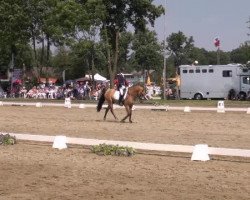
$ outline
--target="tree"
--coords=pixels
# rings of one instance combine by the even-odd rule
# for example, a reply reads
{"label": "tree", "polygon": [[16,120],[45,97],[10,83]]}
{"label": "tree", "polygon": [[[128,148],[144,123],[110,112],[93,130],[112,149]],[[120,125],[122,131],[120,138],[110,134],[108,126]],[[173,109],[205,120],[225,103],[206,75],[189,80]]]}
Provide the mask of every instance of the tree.
{"label": "tree", "polygon": [[[51,66],[57,70],[60,74],[61,75],[59,81],[60,79],[64,81],[63,78],[65,78],[66,70],[68,76],[68,71],[71,65],[70,58],[69,53],[70,55],[70,50],[68,50],[65,46],[61,46],[59,47],[58,47],[54,56],[52,56],[51,61]],[[63,75],[64,73],[64,77]]]}
{"label": "tree", "polygon": [[104,5],[104,12],[105,14],[101,20],[102,21],[101,32],[101,38],[105,41],[106,45],[106,52],[108,67],[109,74],[112,88],[114,86],[113,81],[116,74],[117,70],[119,51],[120,33],[125,31],[130,23],[135,28],[135,32],[141,31],[145,30],[147,24],[154,25],[155,19],[161,15],[164,11],[163,6],[156,6],[152,4],[152,0],[122,0],[118,1],[110,0],[103,0],[101,5]]}
{"label": "tree", "polygon": [[162,48],[160,44],[159,44],[156,36],[156,32],[147,30],[143,32],[138,32],[138,33],[134,35],[134,39],[132,43],[132,48],[133,52],[131,56],[131,62],[132,62],[135,69],[145,72],[145,71],[154,70],[159,73],[160,73],[161,76],[161,71],[163,64]]}
{"label": "tree", "polygon": [[249,46],[247,42],[243,44],[238,48],[233,50],[232,50],[230,54],[231,60],[231,61],[235,63],[239,63],[246,64],[250,59],[250,44]]}
{"label": "tree", "polygon": [[[47,67],[51,65],[50,59],[51,57],[51,46],[62,46],[72,40],[77,30],[76,28],[85,12],[83,12],[82,6],[75,1],[42,0],[26,0],[27,6],[27,12],[31,20],[29,29],[31,37],[33,47],[35,63],[35,67],[42,69],[43,66]],[[37,53],[37,43],[41,43],[41,55],[39,60]]]}
{"label": "tree", "polygon": [[[106,63],[106,61],[103,61],[103,54],[100,50],[101,48],[100,42],[98,43],[99,37],[101,20],[104,16],[104,6],[100,0],[79,0],[77,2],[81,8],[81,12],[75,17],[76,22],[72,24],[76,27],[74,34],[67,38],[71,38],[67,44],[71,48],[71,52],[70,54],[72,61],[71,64],[72,69],[70,70],[73,77],[74,77],[88,73],[93,75],[97,72],[97,68],[102,70],[102,63]],[[74,61],[76,63],[72,63]],[[101,62],[98,61],[102,60]]]}
{"label": "tree", "polygon": [[68,55],[69,55],[69,63],[68,68],[71,68],[67,71],[71,76],[71,78],[79,78],[79,76],[83,76],[87,73],[93,75],[98,72],[103,74],[107,74],[106,63],[106,59],[104,53],[104,46],[105,45],[100,42],[98,43],[94,43],[94,41],[89,40],[85,39],[87,40],[82,40],[77,43],[71,47],[71,49]]}
{"label": "tree", "polygon": [[1,50],[6,49],[6,53],[9,53],[9,61],[11,58],[12,62],[11,67],[14,67],[15,64],[14,61],[17,54],[18,48],[25,46],[29,41],[29,34],[28,30],[29,22],[29,18],[26,12],[25,11],[25,6],[24,1],[20,0],[11,0],[7,1],[3,0],[0,0],[0,28],[1,26],[0,33],[0,46]]}
{"label": "tree", "polygon": [[[247,20],[248,26],[247,28],[249,29],[249,32],[250,30],[250,16],[248,22]],[[249,33],[246,34],[249,36],[250,36],[250,32]],[[250,42],[249,40],[248,42]]]}
{"label": "tree", "polygon": [[174,62],[175,68],[176,66],[176,72],[178,67],[178,66],[182,64],[192,63],[194,61],[192,60],[191,60],[189,56],[191,52],[194,47],[194,41],[192,36],[188,38],[188,37],[185,36],[183,32],[179,31],[178,33],[172,33],[167,39],[167,49],[170,53],[171,56],[173,56]]}
{"label": "tree", "polygon": [[207,65],[209,64],[209,60],[207,58],[208,50],[207,52],[204,48],[200,48],[194,47],[190,52],[189,56],[190,56],[191,63],[188,64],[190,64],[194,62],[195,61],[199,61],[197,62],[201,65]]}
{"label": "tree", "polygon": [[119,67],[125,68],[127,72],[132,71],[133,67],[129,61],[130,61],[131,55],[131,49],[132,43],[134,36],[131,32],[122,32],[120,35],[119,49],[118,66]]}
{"label": "tree", "polygon": [[[192,60],[192,64],[195,60],[198,61],[199,65],[217,65],[217,52],[215,51],[208,51],[203,48],[200,49],[200,48],[195,47],[190,51],[189,56],[190,60]],[[228,52],[226,52],[220,51],[220,63],[223,64],[228,64],[230,61],[230,56]]]}

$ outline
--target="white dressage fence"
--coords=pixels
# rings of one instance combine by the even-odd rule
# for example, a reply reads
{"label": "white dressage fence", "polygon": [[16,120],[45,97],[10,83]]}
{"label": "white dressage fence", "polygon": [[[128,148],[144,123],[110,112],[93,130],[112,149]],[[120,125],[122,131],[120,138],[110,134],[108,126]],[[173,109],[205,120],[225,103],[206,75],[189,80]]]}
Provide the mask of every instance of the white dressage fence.
{"label": "white dressage fence", "polygon": [[[115,145],[127,146],[132,147],[138,150],[161,151],[171,152],[190,153],[194,153],[194,146],[182,145],[165,144],[145,143],[122,141],[99,140],[93,139],[76,138],[66,137],[66,144],[74,144],[90,146],[104,143],[108,144]],[[136,110],[142,109],[159,110],[166,110],[164,111],[177,110],[186,112],[197,111],[218,111],[218,107],[191,107],[187,106],[183,107],[165,106],[155,106],[135,105]],[[208,155],[232,156],[243,157],[250,157],[250,150],[246,149],[217,148],[213,147],[208,147]],[[24,140],[42,142],[54,142],[56,136],[35,135],[29,134],[25,134],[11,133],[9,134],[15,136],[19,140]],[[6,105],[10,106],[14,105],[15,106],[30,106],[43,107],[50,106],[65,107],[65,103],[46,103],[36,102],[32,103],[22,102],[6,102],[2,102],[2,106]],[[249,108],[224,108],[225,113],[227,111],[245,112],[250,115]],[[82,108],[96,108],[96,104],[71,104],[71,107]],[[122,108],[124,107],[118,106],[115,108]]]}
{"label": "white dressage fence", "polygon": [[[65,135],[66,139],[66,144],[72,144],[89,146],[103,144],[103,143],[111,145],[115,145],[126,146],[131,147],[137,150],[144,150],[160,152],[170,152],[189,153],[193,153],[196,146],[186,145],[167,144],[145,143],[136,142],[124,141],[100,140],[94,139],[76,138],[72,137],[66,137]],[[240,149],[224,148],[208,147],[208,154],[211,155],[229,156],[244,157],[250,158],[250,150],[248,149]],[[55,139],[57,136],[35,135],[29,134],[7,133],[13,136],[15,136],[17,140],[35,141],[38,142],[46,142],[53,143]],[[4,134],[8,134],[6,133],[1,133]]]}
{"label": "white dressage fence", "polygon": [[[143,109],[157,110],[174,111],[182,111],[186,112],[197,111],[214,111],[218,112],[218,107],[201,107],[181,106],[173,106],[165,105],[167,106],[161,105],[157,106],[151,105],[135,105],[136,109],[136,110]],[[60,107],[65,107],[65,103],[45,103],[37,102],[32,103],[22,102],[9,102],[3,101],[1,105],[4,106],[4,105],[9,106],[35,106],[39,103],[43,107],[51,106]],[[250,114],[250,106],[249,108],[245,107],[247,108],[224,108],[224,111],[227,112],[227,111],[232,112],[245,112],[248,114]],[[96,106],[98,105],[94,104],[71,103],[71,107],[80,108],[96,108]],[[125,108],[122,106],[116,106],[114,107],[120,109]],[[104,106],[102,107],[108,106],[104,104]]]}

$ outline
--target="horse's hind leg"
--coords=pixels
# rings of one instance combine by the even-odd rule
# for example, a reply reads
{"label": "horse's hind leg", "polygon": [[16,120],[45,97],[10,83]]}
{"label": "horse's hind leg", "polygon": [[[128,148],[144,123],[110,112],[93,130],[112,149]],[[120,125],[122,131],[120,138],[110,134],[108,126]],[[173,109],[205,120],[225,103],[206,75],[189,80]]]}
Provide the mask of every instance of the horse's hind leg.
{"label": "horse's hind leg", "polygon": [[129,115],[129,122],[132,123],[132,118],[131,120],[132,116],[132,109],[133,105],[129,106],[129,112],[130,110]]}
{"label": "horse's hind leg", "polygon": [[116,120],[118,119],[114,113],[113,108],[113,104],[109,105],[108,106],[106,109],[104,117],[104,120],[106,120],[106,116],[109,110],[110,110],[112,114]]}
{"label": "horse's hind leg", "polygon": [[126,115],[121,121],[121,122],[125,122],[125,121],[129,116],[130,115]]}

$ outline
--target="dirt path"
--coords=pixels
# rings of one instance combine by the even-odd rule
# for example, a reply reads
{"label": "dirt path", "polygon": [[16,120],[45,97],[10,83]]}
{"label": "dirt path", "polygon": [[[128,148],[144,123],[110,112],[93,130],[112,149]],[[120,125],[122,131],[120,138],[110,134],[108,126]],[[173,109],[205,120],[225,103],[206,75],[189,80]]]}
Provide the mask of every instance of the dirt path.
{"label": "dirt path", "polygon": [[[250,199],[250,159],[243,160],[227,158],[227,161],[219,160],[213,160],[206,162],[191,162],[189,157],[145,155],[139,154],[129,158],[123,157],[101,157],[91,153],[87,149],[77,148],[69,148],[61,151],[53,149],[50,145],[39,144],[34,145],[27,143],[20,142],[15,146],[0,146],[0,199],[33,199],[123,199],[226,199]],[[133,116],[134,123],[119,123],[114,121],[110,114],[106,123],[102,120],[104,112],[98,113],[93,109],[81,109],[75,108],[71,109],[47,107],[39,108],[23,106],[24,107],[0,107],[0,131],[8,132],[55,135],[63,135],[77,137],[134,141],[192,145],[200,143],[206,143],[210,146],[249,149],[250,139],[249,129],[250,115],[243,113],[231,113],[219,114],[215,112],[194,112],[190,113],[178,112],[168,112],[144,110],[135,110]],[[117,116],[121,119],[124,115],[124,110],[116,109]]]}

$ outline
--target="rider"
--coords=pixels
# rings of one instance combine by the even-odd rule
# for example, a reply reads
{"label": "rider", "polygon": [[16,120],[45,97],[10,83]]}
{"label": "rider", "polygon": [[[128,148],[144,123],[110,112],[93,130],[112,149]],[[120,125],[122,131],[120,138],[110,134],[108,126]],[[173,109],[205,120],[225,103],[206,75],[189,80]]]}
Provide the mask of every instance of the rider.
{"label": "rider", "polygon": [[124,95],[126,90],[125,90],[128,85],[128,83],[125,78],[123,73],[121,71],[117,76],[117,89],[120,93],[118,104],[122,106],[123,105],[123,101]]}

